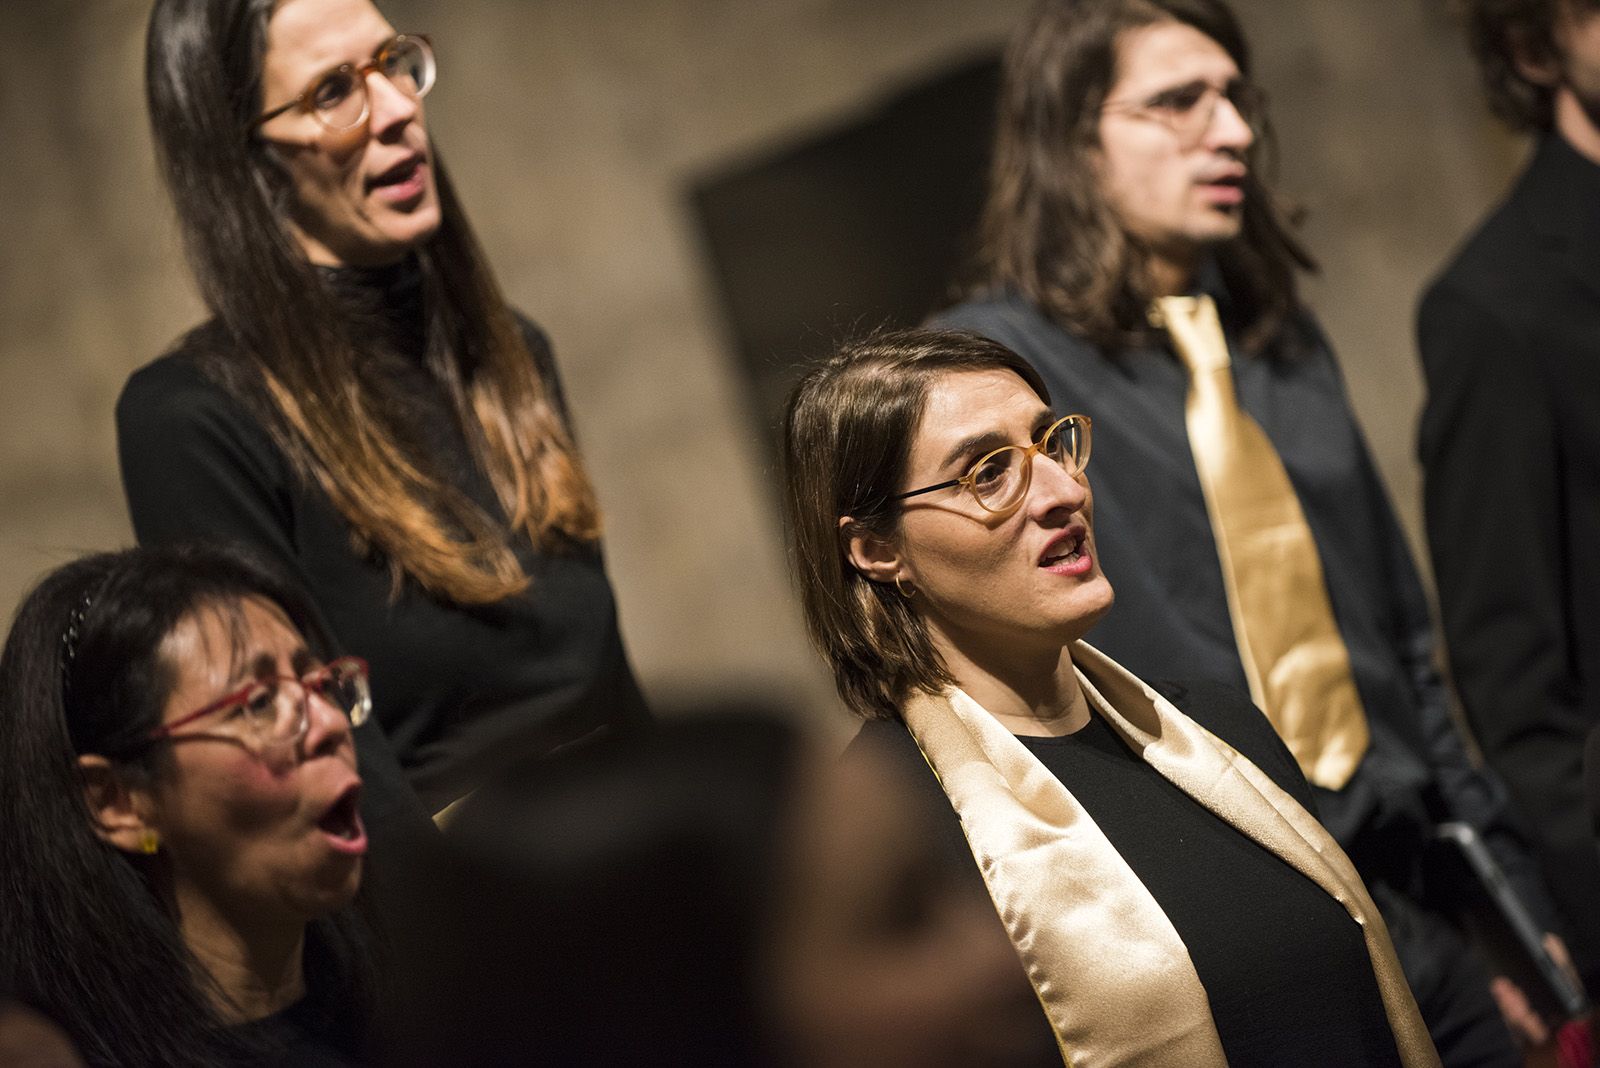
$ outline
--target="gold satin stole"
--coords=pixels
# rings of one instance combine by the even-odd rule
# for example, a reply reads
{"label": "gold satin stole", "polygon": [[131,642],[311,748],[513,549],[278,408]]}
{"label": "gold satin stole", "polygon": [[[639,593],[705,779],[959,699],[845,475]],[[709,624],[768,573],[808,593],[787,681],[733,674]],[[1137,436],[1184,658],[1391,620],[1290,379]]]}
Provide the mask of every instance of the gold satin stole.
{"label": "gold satin stole", "polygon": [[[958,815],[987,887],[1057,1037],[1064,1063],[1076,1066],[1224,1066],[1226,1062],[1205,993],[1185,947],[1163,910],[1067,788],[1015,736],[965,693],[955,688],[942,695],[917,695],[903,707],[905,721]],[[1440,1064],[1376,908],[1347,857],[1317,821],[1247,759],[1193,721],[1126,670],[1081,641],[1070,650],[1091,708],[1144,760],[1196,802],[1295,868],[1342,904],[1361,927],[1384,1006],[1403,1063],[1412,1068]]]}

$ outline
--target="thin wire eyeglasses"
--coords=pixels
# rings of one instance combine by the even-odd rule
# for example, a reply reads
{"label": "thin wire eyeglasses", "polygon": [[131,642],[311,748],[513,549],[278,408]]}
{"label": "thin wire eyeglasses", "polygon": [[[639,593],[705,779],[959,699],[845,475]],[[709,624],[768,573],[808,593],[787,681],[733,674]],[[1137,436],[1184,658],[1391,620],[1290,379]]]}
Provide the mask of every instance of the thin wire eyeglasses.
{"label": "thin wire eyeglasses", "polygon": [[1264,130],[1266,103],[1264,92],[1252,82],[1237,77],[1222,87],[1198,80],[1164,90],[1141,102],[1111,102],[1102,106],[1101,114],[1121,114],[1157,122],[1171,130],[1178,139],[1179,147],[1185,151],[1198,147],[1212,128],[1221,102],[1227,100],[1254,136],[1260,136]]}
{"label": "thin wire eyeglasses", "polygon": [[1092,421],[1087,415],[1073,414],[1058,420],[1046,429],[1036,442],[1028,446],[1006,445],[986,453],[963,476],[896,495],[892,499],[897,501],[958,486],[965,488],[983,509],[992,513],[1005,513],[1022,500],[1030,486],[1034,456],[1043,455],[1059,463],[1074,478],[1084,471],[1090,455]]}
{"label": "thin wire eyeglasses", "polygon": [[181,736],[177,729],[209,715],[224,713],[213,732],[234,737],[258,755],[269,749],[297,744],[309,731],[309,699],[313,694],[344,714],[353,726],[360,726],[369,717],[372,705],[366,661],[356,657],[341,657],[300,677],[262,676],[194,711],[150,730],[145,740],[152,742]]}
{"label": "thin wire eyeglasses", "polygon": [[255,130],[280,115],[295,109],[309,113],[323,126],[333,132],[343,132],[359,126],[370,116],[370,97],[367,81],[372,72],[380,73],[399,91],[417,100],[425,96],[436,80],[436,61],[430,41],[425,35],[399,34],[383,43],[367,63],[344,64],[321,75],[292,100],[261,115],[250,126]]}

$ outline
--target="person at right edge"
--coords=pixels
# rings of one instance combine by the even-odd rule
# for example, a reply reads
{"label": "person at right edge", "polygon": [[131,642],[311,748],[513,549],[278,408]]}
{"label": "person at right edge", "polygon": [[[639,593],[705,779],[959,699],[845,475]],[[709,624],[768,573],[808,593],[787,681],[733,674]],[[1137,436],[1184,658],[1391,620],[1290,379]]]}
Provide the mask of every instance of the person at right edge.
{"label": "person at right edge", "polygon": [[1495,112],[1536,139],[1530,160],[1507,198],[1466,241],[1425,293],[1419,311],[1418,338],[1427,391],[1419,438],[1426,524],[1453,681],[1488,762],[1506,781],[1569,930],[1573,959],[1590,991],[1600,990],[1600,858],[1585,812],[1582,765],[1585,739],[1600,723],[1600,3],[1595,0],[1474,0],[1466,5],[1470,35]]}
{"label": "person at right edge", "polygon": [[1441,821],[1464,820],[1485,837],[1544,930],[1554,930],[1555,912],[1498,780],[1474,767],[1447,711],[1423,589],[1354,417],[1330,348],[1296,294],[1295,273],[1312,266],[1255,165],[1267,128],[1241,28],[1222,0],[1046,0],[1016,33],[1006,57],[977,289],[937,321],[1003,342],[1035,366],[1061,410],[1083,412],[1104,428],[1094,477],[1106,572],[1117,585],[1118,607],[1095,632],[1099,648],[1139,676],[1212,679],[1248,691],[1279,732],[1314,789],[1320,816],[1371,888],[1442,1061],[1450,1066],[1518,1064],[1517,1042],[1546,1042],[1548,1030],[1515,986],[1490,976],[1423,884],[1422,856]]}

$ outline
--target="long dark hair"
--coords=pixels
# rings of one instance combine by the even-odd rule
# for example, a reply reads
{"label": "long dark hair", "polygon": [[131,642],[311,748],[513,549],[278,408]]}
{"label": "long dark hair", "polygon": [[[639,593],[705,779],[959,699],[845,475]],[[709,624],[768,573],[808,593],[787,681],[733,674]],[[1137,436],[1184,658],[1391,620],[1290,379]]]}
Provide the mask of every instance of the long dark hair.
{"label": "long dark hair", "polygon": [[[308,602],[289,581],[245,556],[214,548],[139,548],[87,557],[53,571],[23,600],[0,658],[0,922],[0,985],[64,1027],[89,1063],[128,1065],[202,1065],[260,1053],[222,1023],[214,1007],[215,989],[182,940],[161,857],[130,856],[105,843],[94,833],[77,757],[91,752],[107,756],[134,782],[163,774],[171,750],[138,744],[159,721],[176,675],[161,653],[160,646],[181,620],[206,606],[236,612],[241,598],[257,595],[281,607],[314,652],[325,657],[332,649]],[[351,908],[312,923],[307,936],[306,976],[311,1007],[336,1003],[361,1007],[368,996],[364,926]]]}
{"label": "long dark hair", "polygon": [[[1111,352],[1148,339],[1146,264],[1149,252],[1122,227],[1103,195],[1095,159],[1100,111],[1117,77],[1117,42],[1130,30],[1168,20],[1189,24],[1218,43],[1247,77],[1251,59],[1239,25],[1222,0],[1042,0],[1018,29],[1005,56],[994,153],[981,229],[978,289],[1014,289],[1059,323]],[[1216,251],[1247,350],[1260,351],[1276,336],[1297,307],[1295,269],[1315,269],[1312,259],[1291,233],[1273,193],[1252,164],[1247,181],[1242,234]],[[1251,152],[1258,158],[1270,153],[1270,134],[1265,134]]]}
{"label": "long dark hair", "polygon": [[860,530],[888,538],[897,531],[903,509],[893,498],[900,487],[932,384],[944,374],[1002,369],[1016,374],[1048,405],[1049,392],[1033,367],[1003,345],[965,332],[942,330],[885,331],[851,343],[807,373],[790,396],[784,419],[784,506],[793,543],[793,563],[810,634],[832,669],[839,694],[851,709],[866,718],[894,718],[904,700],[915,690],[936,692],[954,683],[922,619],[895,586],[866,579],[846,557],[839,519],[848,515]]}
{"label": "long dark hair", "polygon": [[273,0],[157,0],[147,29],[146,88],[158,160],[173,199],[202,296],[229,340],[225,351],[204,352],[200,360],[205,373],[253,409],[303,475],[319,484],[351,526],[359,544],[385,555],[397,588],[404,577],[459,603],[489,603],[525,589],[529,581],[511,547],[517,533],[547,548],[594,541],[599,535],[598,506],[567,426],[467,224],[437,151],[432,154],[443,223],[418,250],[426,312],[426,364],[446,390],[472,450],[495,490],[505,517],[492,516],[452,485],[397,425],[401,420],[362,376],[364,344],[286,228],[291,186],[271,147],[250,133],[261,106],[261,73]]}

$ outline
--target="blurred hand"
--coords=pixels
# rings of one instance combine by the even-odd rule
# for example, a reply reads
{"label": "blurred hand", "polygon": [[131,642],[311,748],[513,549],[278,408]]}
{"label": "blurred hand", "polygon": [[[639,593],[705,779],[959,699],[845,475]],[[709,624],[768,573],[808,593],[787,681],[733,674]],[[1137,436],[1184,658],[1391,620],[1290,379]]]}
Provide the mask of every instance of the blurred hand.
{"label": "blurred hand", "polygon": [[1496,976],[1491,980],[1490,991],[1501,1014],[1516,1040],[1523,1046],[1543,1046],[1550,1042],[1551,1032],[1542,1019],[1533,1009],[1520,987],[1504,976]]}
{"label": "blurred hand", "polygon": [[[1498,1008],[1516,1039],[1526,1047],[1533,1047],[1530,1053],[1548,1045],[1553,1045],[1554,1032],[1532,1007],[1524,993],[1515,983],[1502,975],[1491,979],[1490,989]],[[1552,958],[1574,983],[1582,986],[1563,940],[1551,933],[1545,933],[1543,945]]]}

